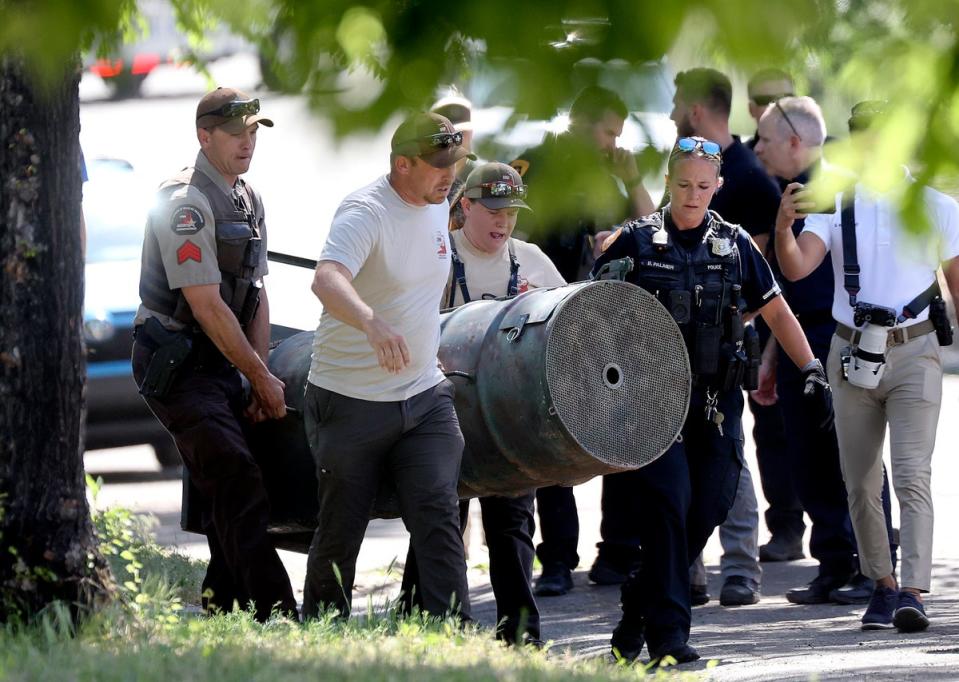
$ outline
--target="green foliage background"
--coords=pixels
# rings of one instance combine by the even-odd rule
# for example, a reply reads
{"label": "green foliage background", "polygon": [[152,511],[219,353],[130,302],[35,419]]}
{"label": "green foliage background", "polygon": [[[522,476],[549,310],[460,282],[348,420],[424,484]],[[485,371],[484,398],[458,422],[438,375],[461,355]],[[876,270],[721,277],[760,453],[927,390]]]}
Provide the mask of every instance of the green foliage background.
{"label": "green foliage background", "polygon": [[[262,46],[282,81],[305,90],[318,113],[333,120],[337,134],[382,126],[397,110],[422,107],[432,100],[438,84],[463,81],[481,56],[509,72],[516,83],[516,111],[546,117],[571,98],[570,66],[584,57],[640,62],[669,56],[677,64],[712,64],[740,75],[765,66],[779,66],[796,73],[802,91],[825,103],[832,132],[842,134],[848,105],[863,98],[891,100],[895,109],[882,130],[866,144],[838,149],[833,158],[866,174],[867,181],[888,188],[896,177],[896,164],[913,162],[921,181],[959,176],[959,47],[956,28],[959,0],[676,0],[668,4],[623,0],[498,0],[453,4],[431,0],[394,0],[302,2],[298,0],[171,0],[181,26],[199,44],[205,29],[219,21]],[[136,19],[136,0],[0,0],[0,51],[23,53],[40,78],[49,78],[96,43],[102,51],[142,30]],[[566,41],[570,19],[602,19],[583,42]],[[344,74],[363,74],[358,93]],[[908,209],[920,196],[915,191],[905,196]]]}

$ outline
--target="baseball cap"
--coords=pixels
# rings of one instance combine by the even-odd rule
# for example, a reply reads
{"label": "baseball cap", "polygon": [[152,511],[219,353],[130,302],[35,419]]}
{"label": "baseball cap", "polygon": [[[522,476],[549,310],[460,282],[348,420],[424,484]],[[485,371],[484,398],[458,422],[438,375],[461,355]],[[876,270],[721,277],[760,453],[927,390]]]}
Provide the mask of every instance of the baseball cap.
{"label": "baseball cap", "polygon": [[198,128],[221,127],[224,131],[232,134],[241,132],[252,124],[257,123],[270,127],[274,125],[272,120],[263,116],[259,115],[260,104],[258,99],[251,98],[245,93],[236,89],[219,87],[205,95],[199,102],[196,113],[196,124]]}
{"label": "baseball cap", "polygon": [[493,210],[512,207],[530,209],[524,200],[527,190],[519,173],[512,167],[507,164],[498,162],[491,162],[479,166],[470,173],[465,182],[463,196],[477,200],[487,208]]}
{"label": "baseball cap", "polygon": [[449,95],[438,100],[431,108],[431,112],[439,114],[447,118],[453,124],[456,131],[468,131],[473,129],[473,125],[471,121],[471,110],[472,106],[469,100],[459,95]]}
{"label": "baseball cap", "polygon": [[467,151],[462,145],[462,133],[457,132],[450,120],[440,114],[421,112],[408,117],[396,130],[391,141],[391,149],[394,154],[411,157],[419,157],[436,168],[447,168],[463,158],[477,159],[475,155]]}
{"label": "baseball cap", "polygon": [[887,102],[879,100],[866,100],[860,102],[853,106],[848,122],[849,132],[855,132],[862,131],[869,128],[878,120],[886,115],[888,108]]}

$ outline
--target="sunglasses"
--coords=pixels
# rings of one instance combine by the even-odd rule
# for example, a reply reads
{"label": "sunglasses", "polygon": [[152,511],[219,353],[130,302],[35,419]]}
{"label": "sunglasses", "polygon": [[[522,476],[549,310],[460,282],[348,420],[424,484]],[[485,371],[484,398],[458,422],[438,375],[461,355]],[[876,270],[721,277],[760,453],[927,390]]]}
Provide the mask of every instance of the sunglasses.
{"label": "sunglasses", "polygon": [[524,185],[514,185],[504,181],[486,183],[467,189],[463,194],[468,198],[474,199],[487,198],[499,198],[515,196],[521,199],[525,198],[527,194],[527,187]]}
{"label": "sunglasses", "polygon": [[800,141],[803,139],[784,109],[780,105],[778,99],[774,103],[775,108],[777,109],[792,130],[794,134],[798,137]]}
{"label": "sunglasses", "polygon": [[260,104],[258,99],[252,99],[243,101],[231,101],[214,110],[199,115],[197,119],[207,116],[217,116],[227,118],[234,118],[257,114],[260,109]]}
{"label": "sunglasses", "polygon": [[679,138],[676,144],[676,148],[681,152],[690,153],[694,152],[696,149],[700,149],[705,155],[713,157],[720,158],[721,154],[721,148],[719,144],[715,142],[701,138],[689,137]]}
{"label": "sunglasses", "polygon": [[463,141],[463,132],[457,132],[449,133],[447,132],[437,133],[427,136],[423,139],[429,146],[436,147],[447,148],[453,146],[460,146]]}
{"label": "sunglasses", "polygon": [[749,98],[758,106],[766,106],[784,97],[789,97],[793,96],[793,93],[786,93],[779,95],[754,95]]}

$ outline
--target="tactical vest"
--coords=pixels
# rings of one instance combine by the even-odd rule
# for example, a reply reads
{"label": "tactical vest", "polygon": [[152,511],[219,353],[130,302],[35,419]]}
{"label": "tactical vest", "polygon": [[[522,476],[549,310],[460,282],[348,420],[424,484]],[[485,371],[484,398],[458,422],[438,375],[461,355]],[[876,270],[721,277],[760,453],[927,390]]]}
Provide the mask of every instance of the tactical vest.
{"label": "tactical vest", "polygon": [[[260,232],[264,213],[258,194],[240,178],[232,195],[227,195],[204,173],[193,168],[186,168],[178,175],[162,184],[159,191],[163,193],[185,185],[191,185],[202,193],[211,206],[215,222],[216,256],[221,276],[220,295],[236,316],[243,327],[252,321],[259,303],[260,284],[256,281],[255,272],[261,257],[262,242]],[[181,291],[169,289],[156,234],[148,229],[144,244],[139,291],[144,307],[175,319],[192,328],[197,326],[191,310]],[[165,225],[155,225],[154,229],[170,229]]]}
{"label": "tactical vest", "polygon": [[682,332],[689,353],[691,368],[697,384],[725,390],[754,383],[749,371],[754,369],[758,379],[758,340],[752,341],[752,327],[747,331],[743,324],[742,267],[736,240],[740,227],[725,223],[716,213],[710,212],[706,215],[709,223],[702,240],[689,249],[679,244],[664,226],[662,213],[656,213],[631,224],[637,255],[634,271],[630,279],[654,295],[672,315]]}

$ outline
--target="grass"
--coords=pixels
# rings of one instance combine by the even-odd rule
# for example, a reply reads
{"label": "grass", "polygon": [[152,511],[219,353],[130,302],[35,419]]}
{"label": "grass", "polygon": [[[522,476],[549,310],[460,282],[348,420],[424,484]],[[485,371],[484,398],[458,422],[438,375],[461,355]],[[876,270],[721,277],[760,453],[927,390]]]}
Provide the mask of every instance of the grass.
{"label": "grass", "polygon": [[578,660],[567,653],[503,646],[489,631],[473,626],[461,628],[453,621],[420,616],[401,618],[389,600],[346,623],[330,615],[303,625],[280,618],[261,625],[243,611],[208,618],[182,606],[196,598],[205,565],[157,546],[149,538],[149,523],[122,509],[95,514],[95,522],[120,587],[121,599],[110,607],[86,620],[77,632],[72,629],[64,608],[53,607],[32,626],[0,628],[0,680],[89,681],[217,680],[278,682],[282,680],[439,681],[507,680],[511,682],[575,680],[632,680],[647,677],[698,679],[699,673],[648,672],[639,667],[613,664],[604,659]]}

